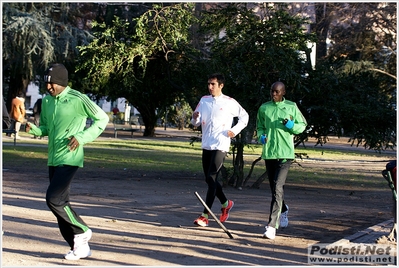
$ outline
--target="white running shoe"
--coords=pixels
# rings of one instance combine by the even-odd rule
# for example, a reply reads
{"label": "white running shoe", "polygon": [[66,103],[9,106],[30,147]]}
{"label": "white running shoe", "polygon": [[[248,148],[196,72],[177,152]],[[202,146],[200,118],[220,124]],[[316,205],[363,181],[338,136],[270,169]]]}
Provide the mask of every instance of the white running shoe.
{"label": "white running shoe", "polygon": [[288,225],[288,214],[289,208],[287,204],[286,206],[287,210],[283,213],[281,213],[280,218],[280,222],[279,226],[283,228],[286,228]]}
{"label": "white running shoe", "polygon": [[91,256],[91,252],[90,248],[88,244],[84,245],[82,245],[77,248],[73,250],[71,250],[65,255],[64,256],[65,259],[70,260],[78,260],[82,258],[90,257]]}
{"label": "white running shoe", "polygon": [[91,251],[88,243],[92,236],[92,232],[90,228],[87,231],[81,234],[77,235],[74,236],[74,248],[65,255],[64,256],[65,259],[70,260],[77,260],[91,256]]}
{"label": "white running shoe", "polygon": [[275,239],[276,231],[276,229],[275,228],[270,226],[266,226],[265,229],[266,227],[266,232],[263,234],[263,238],[274,239]]}
{"label": "white running shoe", "polygon": [[80,245],[84,245],[88,243],[92,236],[92,231],[93,230],[89,229],[87,231],[81,234],[77,235],[74,236],[74,248],[76,248],[80,246]]}

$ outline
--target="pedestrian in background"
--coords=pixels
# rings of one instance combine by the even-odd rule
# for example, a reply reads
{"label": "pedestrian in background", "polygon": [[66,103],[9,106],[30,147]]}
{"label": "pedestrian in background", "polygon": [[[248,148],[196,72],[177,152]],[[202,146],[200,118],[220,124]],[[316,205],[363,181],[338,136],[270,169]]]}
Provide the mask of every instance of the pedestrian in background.
{"label": "pedestrian in background", "polygon": [[115,106],[112,110],[114,116],[117,116],[119,112],[119,110],[117,106]]}
{"label": "pedestrian in background", "polygon": [[117,106],[116,106],[112,109],[113,115],[113,119],[114,123],[117,123],[118,116],[119,112],[119,110]]}
{"label": "pedestrian in background", "polygon": [[34,123],[37,126],[39,126],[40,120],[41,108],[42,102],[42,98],[39,98],[34,105],[33,109]]}
{"label": "pedestrian in background", "polygon": [[[79,167],[83,167],[84,157],[83,145],[96,139],[104,130],[109,120],[108,115],[98,106],[85,95],[73,89],[68,86],[68,72],[63,64],[53,64],[46,72],[44,78],[49,95],[43,98],[39,127],[27,122],[26,132],[38,136],[48,136],[48,162],[50,183],[46,193],[46,203],[57,219],[59,228],[63,237],[70,246],[70,250],[63,258],[70,260],[76,260],[91,256],[91,250],[88,242],[91,238],[92,231],[79,215],[72,207],[69,200],[70,192],[70,185]],[[94,122],[90,127],[86,128],[87,118],[92,118]]]}
{"label": "pedestrian in background", "polygon": [[[40,122],[41,107],[42,103],[42,98],[39,98],[34,105],[33,110],[34,124],[37,126],[39,126]],[[37,136],[34,137],[37,138]]]}
{"label": "pedestrian in background", "polygon": [[[225,222],[229,216],[229,212],[235,203],[231,200],[228,200],[223,191],[222,186],[218,181],[218,177],[226,155],[230,149],[231,139],[240,133],[247,125],[249,119],[249,115],[241,105],[234,99],[223,94],[222,90],[225,84],[225,77],[221,74],[213,74],[208,77],[208,88],[210,95],[203,96],[200,100],[193,114],[191,122],[194,126],[201,126],[202,130],[202,164],[206,182],[208,186],[205,204],[211,209],[216,196],[222,204],[220,221]],[[193,223],[204,227],[209,225],[208,216],[209,212],[204,208],[203,213]],[[237,124],[232,126],[234,117],[238,118]]]}
{"label": "pedestrian in background", "polygon": [[288,226],[288,212],[289,208],[284,202],[284,187],[291,162],[295,159],[294,146],[294,135],[302,133],[307,126],[307,122],[295,103],[284,98],[286,92],[285,85],[281,82],[275,82],[271,87],[270,94],[271,100],[261,105],[257,114],[257,137],[259,142],[263,144],[261,157],[265,160],[266,170],[268,177],[272,196],[269,219],[263,238],[275,239],[276,231],[279,227],[283,228]]}
{"label": "pedestrian in background", "polygon": [[24,101],[25,102],[24,94],[21,92],[19,92],[16,97],[12,99],[11,106],[10,116],[13,121],[13,125],[15,132],[16,139],[20,139],[19,132],[21,128],[21,125],[25,122],[25,118],[26,112]]}
{"label": "pedestrian in background", "polygon": [[6,106],[4,99],[1,100],[3,101],[2,112],[3,122],[2,127],[3,129],[7,129],[11,128],[11,119]]}

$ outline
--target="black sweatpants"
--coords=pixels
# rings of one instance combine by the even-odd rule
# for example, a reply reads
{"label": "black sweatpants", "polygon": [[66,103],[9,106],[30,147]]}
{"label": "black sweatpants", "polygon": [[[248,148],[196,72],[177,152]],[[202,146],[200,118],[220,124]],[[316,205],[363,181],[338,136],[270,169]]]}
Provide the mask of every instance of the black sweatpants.
{"label": "black sweatpants", "polygon": [[69,201],[70,189],[70,185],[73,178],[78,169],[78,166],[69,166],[65,165],[63,166],[49,166],[49,174],[50,184],[47,190],[46,197],[46,201],[47,205],[56,217],[58,222],[58,225],[62,235],[72,249],[74,245],[74,235],[83,233],[89,229],[89,228],[86,224],[72,208]]}
{"label": "black sweatpants", "polygon": [[[221,204],[226,203],[227,199],[222,190],[222,185],[218,181],[218,176],[223,165],[224,160],[226,153],[222,151],[216,150],[207,150],[203,149],[202,157],[202,161],[203,169],[205,176],[205,180],[208,186],[205,204],[211,209],[213,204],[216,196],[220,200]],[[209,213],[204,207],[204,213]]]}

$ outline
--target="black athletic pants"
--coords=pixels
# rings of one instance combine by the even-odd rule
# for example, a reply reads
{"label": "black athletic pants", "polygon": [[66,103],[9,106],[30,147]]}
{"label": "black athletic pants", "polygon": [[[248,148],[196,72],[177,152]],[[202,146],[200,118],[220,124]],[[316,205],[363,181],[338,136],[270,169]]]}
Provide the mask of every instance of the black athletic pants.
{"label": "black athletic pants", "polygon": [[[220,200],[221,204],[226,203],[227,199],[222,190],[222,185],[218,181],[218,176],[223,165],[224,160],[226,153],[218,150],[207,150],[203,149],[202,157],[202,161],[203,169],[205,175],[205,179],[208,187],[205,204],[211,209],[213,204],[216,196]],[[204,207],[204,213],[209,213]]]}
{"label": "black athletic pants", "polygon": [[47,205],[56,217],[58,222],[58,225],[62,235],[72,249],[74,245],[74,235],[83,233],[89,229],[85,222],[80,217],[72,208],[69,201],[70,189],[70,185],[73,178],[78,169],[78,166],[69,166],[65,165],[63,166],[49,166],[49,174],[50,184],[47,190],[46,197],[46,201]]}

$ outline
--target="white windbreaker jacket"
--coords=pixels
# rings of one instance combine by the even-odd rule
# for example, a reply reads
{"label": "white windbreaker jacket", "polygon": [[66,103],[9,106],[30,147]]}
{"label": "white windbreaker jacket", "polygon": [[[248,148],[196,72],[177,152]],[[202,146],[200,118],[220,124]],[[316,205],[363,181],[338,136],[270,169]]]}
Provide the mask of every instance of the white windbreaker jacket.
{"label": "white windbreaker jacket", "polygon": [[[228,152],[230,148],[231,140],[227,133],[229,129],[236,135],[240,133],[248,124],[249,116],[243,107],[234,99],[223,94],[218,97],[212,97],[212,95],[207,95],[202,97],[195,110],[199,112],[199,116],[196,120],[192,119],[191,122],[195,127],[201,125],[202,129],[202,149],[211,150],[218,150]],[[238,117],[238,123],[232,127],[234,117]]]}

